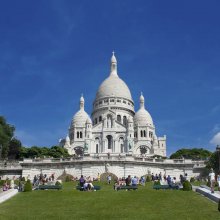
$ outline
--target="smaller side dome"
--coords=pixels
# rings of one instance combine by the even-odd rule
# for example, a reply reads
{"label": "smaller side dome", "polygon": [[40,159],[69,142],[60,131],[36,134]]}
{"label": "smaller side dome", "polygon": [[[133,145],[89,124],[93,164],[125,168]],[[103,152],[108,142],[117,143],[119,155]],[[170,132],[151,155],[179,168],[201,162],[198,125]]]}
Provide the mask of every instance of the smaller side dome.
{"label": "smaller side dome", "polygon": [[68,136],[67,134],[65,141],[66,139],[66,142],[70,142],[69,134]]}
{"label": "smaller side dome", "polygon": [[92,124],[92,122],[89,116],[86,121],[87,124]]}
{"label": "smaller side dome", "polygon": [[151,116],[147,110],[145,108],[144,97],[142,93],[141,92],[140,101],[140,109],[135,113],[134,120],[135,125],[139,125],[144,126],[149,125],[153,126],[153,121]]}
{"label": "smaller side dome", "polygon": [[80,109],[74,116],[71,123],[71,127],[74,127],[74,125],[79,126],[85,126],[86,122],[89,117],[89,115],[85,112],[84,107],[84,100],[83,96],[81,96],[80,101]]}

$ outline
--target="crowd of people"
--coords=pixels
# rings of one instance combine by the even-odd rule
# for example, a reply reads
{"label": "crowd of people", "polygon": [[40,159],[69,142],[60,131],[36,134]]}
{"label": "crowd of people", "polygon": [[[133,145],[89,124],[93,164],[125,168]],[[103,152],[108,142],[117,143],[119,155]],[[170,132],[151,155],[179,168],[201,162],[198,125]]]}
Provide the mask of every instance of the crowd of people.
{"label": "crowd of people", "polygon": [[49,176],[47,176],[47,174],[40,173],[39,175],[35,175],[33,179],[33,186],[44,185],[49,182],[54,181],[55,179],[54,173],[53,173]]}
{"label": "crowd of people", "polygon": [[[179,176],[179,180],[178,181],[176,177],[172,177],[169,175],[164,174],[163,176],[161,172],[159,174],[155,173],[157,174],[152,173],[150,176],[150,180],[154,182],[159,180],[161,184],[166,184],[170,185],[181,184],[188,179],[187,173],[184,174]],[[146,181],[146,179],[144,175],[139,178],[136,176],[131,177],[131,175],[128,175],[127,178],[118,178],[114,183],[114,188],[120,186],[136,186],[139,184],[144,186]],[[80,179],[76,178],[73,178],[73,181],[79,181],[80,188],[81,187],[82,187],[84,191],[89,191],[94,189],[93,181],[100,181],[101,177],[99,173],[98,172],[97,178],[91,178],[90,176],[86,177],[82,175],[81,175]],[[53,173],[49,176],[47,176],[47,174],[40,173],[39,175],[35,175],[33,179],[33,186],[43,185],[55,180],[55,174]],[[208,176],[208,179],[210,183],[211,191],[211,193],[214,193],[214,188],[217,182],[218,184],[218,189],[220,192],[220,173],[216,176],[212,168]],[[12,189],[15,187],[15,183],[14,182],[15,178],[14,176],[11,180],[7,179],[3,184],[2,189],[3,191],[7,191],[8,189]],[[16,186],[18,190],[22,191],[24,186],[23,181],[24,183],[24,177],[19,176],[18,181],[19,179],[18,186]],[[112,177],[109,173],[106,178],[107,184],[111,184],[113,176]],[[30,176],[26,176],[25,181],[30,178]],[[149,181],[149,177],[148,175],[148,179]]]}

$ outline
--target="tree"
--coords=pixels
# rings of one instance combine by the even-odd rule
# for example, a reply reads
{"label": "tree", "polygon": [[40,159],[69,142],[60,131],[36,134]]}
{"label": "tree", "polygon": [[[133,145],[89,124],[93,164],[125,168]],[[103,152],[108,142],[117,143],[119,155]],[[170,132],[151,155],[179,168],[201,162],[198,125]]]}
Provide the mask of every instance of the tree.
{"label": "tree", "polygon": [[174,153],[170,156],[170,159],[183,159],[181,158],[189,159],[198,160],[205,159],[209,158],[212,154],[211,152],[205,149],[201,148],[197,148],[187,149],[183,148],[179,150]]}
{"label": "tree", "polygon": [[214,154],[213,152],[209,159],[206,166],[209,170],[210,170],[212,167],[215,173],[219,173],[219,157],[218,152],[215,151]]}
{"label": "tree", "polygon": [[2,147],[2,151],[1,154],[2,158],[7,158],[9,149],[9,144],[14,134],[14,130],[15,130],[14,126],[11,125],[7,123],[5,118],[2,116],[0,116],[0,146]]}
{"label": "tree", "polygon": [[58,158],[64,157],[68,157],[69,156],[68,152],[65,148],[58,146],[52,146],[49,153],[51,157]]}
{"label": "tree", "polygon": [[42,147],[32,146],[31,148],[21,147],[20,152],[20,158],[37,158],[50,157],[59,158],[64,157],[64,158],[69,156],[68,151],[62,147],[57,146],[53,146],[50,148],[46,147]]}
{"label": "tree", "polygon": [[9,147],[8,158],[11,159],[18,159],[20,156],[22,144],[21,143],[18,139],[14,138],[12,138],[9,143]]}

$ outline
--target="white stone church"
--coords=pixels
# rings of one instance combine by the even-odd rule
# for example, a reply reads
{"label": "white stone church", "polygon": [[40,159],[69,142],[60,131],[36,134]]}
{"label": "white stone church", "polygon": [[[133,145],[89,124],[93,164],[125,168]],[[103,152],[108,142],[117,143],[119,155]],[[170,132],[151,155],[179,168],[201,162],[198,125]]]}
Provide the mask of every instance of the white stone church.
{"label": "white stone church", "polygon": [[161,137],[157,137],[154,124],[151,115],[146,109],[144,96],[141,93],[140,100],[140,105],[139,110],[135,113],[134,104],[130,90],[124,81],[119,76],[117,72],[117,61],[113,51],[111,59],[110,75],[103,81],[98,90],[93,105],[93,111],[90,117],[85,110],[85,101],[83,96],[80,97],[79,110],[73,117],[69,129],[69,133],[66,138],[60,140],[60,145],[67,149],[70,155],[75,155],[79,156],[86,155],[111,155],[134,156],[141,155],[146,157],[155,155],[166,156],[166,136]]}

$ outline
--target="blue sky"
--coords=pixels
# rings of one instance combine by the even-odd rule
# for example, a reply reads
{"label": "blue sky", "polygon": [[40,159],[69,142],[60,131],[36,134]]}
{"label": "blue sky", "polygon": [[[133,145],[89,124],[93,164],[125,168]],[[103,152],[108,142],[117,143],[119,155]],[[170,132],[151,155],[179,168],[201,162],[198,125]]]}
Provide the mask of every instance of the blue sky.
{"label": "blue sky", "polygon": [[99,85],[108,76],[111,53],[115,49],[118,64],[118,71],[120,76],[130,88],[137,110],[139,106],[138,100],[141,90],[145,96],[146,106],[153,118],[158,136],[167,134],[167,155],[183,147],[203,147],[213,151],[220,142],[220,12],[220,1],[131,1],[127,0],[97,1],[42,1],[38,1],[3,1],[0,5],[0,115],[4,115],[9,123],[16,126],[16,136],[27,146],[51,146],[58,143],[59,138],[65,137],[72,117],[78,109],[79,96],[83,92],[86,103],[86,111],[90,114],[92,110],[92,103]]}

